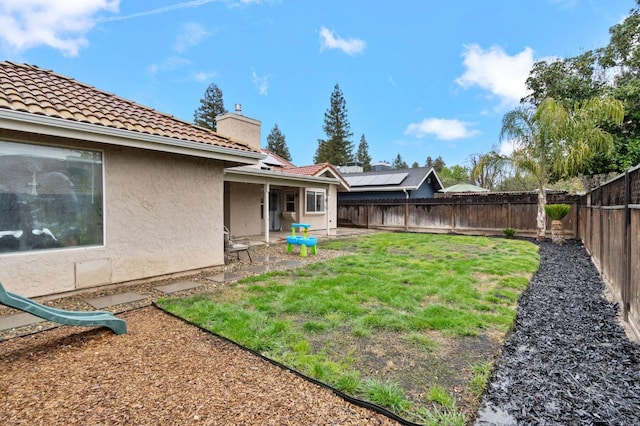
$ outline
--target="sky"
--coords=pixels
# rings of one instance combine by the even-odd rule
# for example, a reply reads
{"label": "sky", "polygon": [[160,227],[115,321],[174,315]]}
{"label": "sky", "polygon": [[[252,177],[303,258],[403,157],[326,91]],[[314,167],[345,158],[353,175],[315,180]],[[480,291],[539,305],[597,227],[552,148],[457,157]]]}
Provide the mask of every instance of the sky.
{"label": "sky", "polygon": [[526,95],[525,81],[535,61],[572,57],[608,44],[610,27],[623,21],[637,2],[628,0],[399,0],[395,2],[361,0],[1,0],[0,5],[0,47],[4,60],[39,66],[190,122],[208,86],[214,82],[222,92],[226,110],[233,111],[235,104],[242,104],[242,114],[260,121],[262,146],[276,123],[283,134],[295,165],[311,165],[320,139],[326,138],[322,125],[336,83],[344,95],[355,150],[364,134],[373,161],[393,161],[399,154],[405,163],[424,165],[427,157],[442,157],[447,166],[468,165],[470,156],[496,149],[508,154],[509,142],[499,140],[502,117]]}

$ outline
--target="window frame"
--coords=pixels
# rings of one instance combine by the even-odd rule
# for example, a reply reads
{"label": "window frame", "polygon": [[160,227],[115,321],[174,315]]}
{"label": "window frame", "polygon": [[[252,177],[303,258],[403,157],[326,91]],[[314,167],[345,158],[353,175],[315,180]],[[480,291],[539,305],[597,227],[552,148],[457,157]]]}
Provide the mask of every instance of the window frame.
{"label": "window frame", "polygon": [[[284,196],[285,206],[284,211],[287,212],[295,213],[296,211],[296,193],[293,191],[285,191]],[[291,209],[289,208],[292,207]]]}
{"label": "window frame", "polygon": [[[305,214],[324,214],[326,210],[326,189],[322,188],[305,188]],[[313,193],[314,203],[314,210],[309,210],[309,196]],[[321,210],[315,210],[318,201],[318,197],[320,197],[321,203]]]}
{"label": "window frame", "polygon": [[[34,192],[20,191],[16,189],[15,183],[7,183],[8,191],[2,191],[17,200],[21,207],[17,213],[19,230],[3,229],[5,236],[13,231],[21,231],[21,236],[16,238],[18,246],[0,250],[0,255],[17,255],[43,251],[57,251],[106,247],[106,192],[105,153],[103,149],[98,149],[66,145],[54,145],[41,142],[35,142],[1,138],[0,144],[6,144],[4,151],[0,145],[0,157],[9,156],[31,158],[40,165],[34,167],[34,180],[44,173],[58,178],[58,185],[62,182],[69,184],[69,192],[36,193],[43,183],[30,186]],[[51,222],[51,216],[34,222],[41,217],[33,216],[34,211],[42,211],[44,205],[44,210],[59,220]],[[49,239],[46,244],[35,244],[31,241],[22,239],[34,235]],[[26,176],[10,175],[15,182]],[[83,188],[81,183],[83,178],[91,181]],[[61,211],[55,209],[56,204],[63,206]],[[59,194],[71,196],[58,199]],[[53,229],[52,224],[57,224],[58,230]],[[72,230],[70,234],[65,235],[65,230]],[[93,214],[85,214],[88,210]],[[96,179],[94,173],[99,173]],[[73,220],[68,220],[70,214]],[[72,209],[69,214],[68,206]],[[31,209],[29,214],[24,214]],[[52,211],[51,202],[54,206]]]}

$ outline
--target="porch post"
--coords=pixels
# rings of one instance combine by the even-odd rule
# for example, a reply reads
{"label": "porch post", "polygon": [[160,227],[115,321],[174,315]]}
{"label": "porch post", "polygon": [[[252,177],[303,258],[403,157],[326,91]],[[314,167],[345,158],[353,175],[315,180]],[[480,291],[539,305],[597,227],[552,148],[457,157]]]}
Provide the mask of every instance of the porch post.
{"label": "porch post", "polygon": [[332,187],[328,186],[326,191],[325,194],[326,199],[325,202],[325,206],[326,226],[326,235],[329,236],[330,234],[330,212],[329,205],[330,195],[329,193]]}
{"label": "porch post", "polygon": [[263,206],[264,228],[264,237],[266,245],[269,246],[269,231],[270,225],[269,220],[270,222],[269,211],[270,211],[269,202],[270,185],[267,180],[263,187],[263,199],[264,201]]}

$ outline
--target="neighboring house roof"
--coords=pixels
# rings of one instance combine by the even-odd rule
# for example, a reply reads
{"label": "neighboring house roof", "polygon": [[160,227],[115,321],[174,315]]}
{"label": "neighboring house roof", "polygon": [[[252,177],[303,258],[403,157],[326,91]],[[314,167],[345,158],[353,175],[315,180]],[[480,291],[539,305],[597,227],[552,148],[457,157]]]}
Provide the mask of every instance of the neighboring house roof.
{"label": "neighboring house roof", "polygon": [[342,175],[349,184],[351,188],[351,192],[371,192],[413,190],[417,189],[423,184],[425,180],[430,179],[430,183],[436,191],[442,188],[443,186],[437,174],[433,168],[421,167],[423,168],[396,169],[372,172],[352,173]]}
{"label": "neighboring house roof", "polygon": [[[160,143],[165,142],[170,145],[168,140],[181,141],[183,147],[194,149],[223,150],[230,150],[237,155],[238,151],[243,151],[251,160],[244,163],[254,163],[263,156],[258,150],[249,146],[245,143],[222,136],[213,131],[176,118],[69,78],[35,66],[8,62],[0,62],[0,119],[27,122],[39,117],[64,120],[64,122],[46,121],[43,125],[63,127],[72,127],[76,122],[76,130],[89,131],[106,134],[111,131],[110,136],[126,137],[135,139],[150,136]],[[30,113],[29,119],[14,113]],[[3,121],[1,126],[7,128],[7,122]]]}
{"label": "neighboring house roof", "polygon": [[460,193],[481,192],[489,192],[489,190],[472,184],[457,184],[443,189],[439,192],[448,193]]}

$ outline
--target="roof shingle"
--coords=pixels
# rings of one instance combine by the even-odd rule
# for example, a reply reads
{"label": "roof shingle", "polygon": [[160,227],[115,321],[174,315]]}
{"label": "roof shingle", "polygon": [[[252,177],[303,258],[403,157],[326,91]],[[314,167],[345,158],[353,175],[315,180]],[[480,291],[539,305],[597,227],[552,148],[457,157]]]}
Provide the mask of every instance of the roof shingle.
{"label": "roof shingle", "polygon": [[17,64],[6,62],[0,62],[0,108],[57,118],[157,136],[252,152],[260,152],[244,143],[222,136],[211,130],[201,127],[90,86],[75,80],[35,66],[24,64]]}

